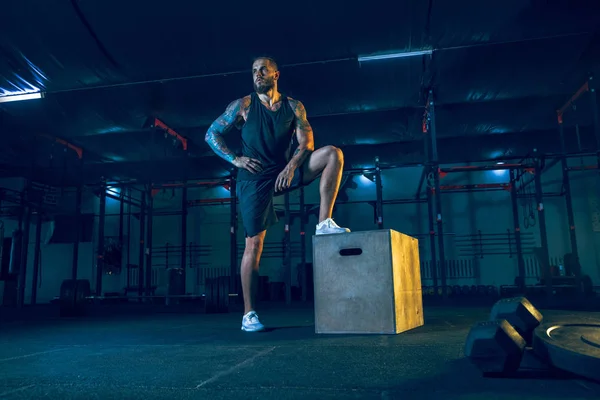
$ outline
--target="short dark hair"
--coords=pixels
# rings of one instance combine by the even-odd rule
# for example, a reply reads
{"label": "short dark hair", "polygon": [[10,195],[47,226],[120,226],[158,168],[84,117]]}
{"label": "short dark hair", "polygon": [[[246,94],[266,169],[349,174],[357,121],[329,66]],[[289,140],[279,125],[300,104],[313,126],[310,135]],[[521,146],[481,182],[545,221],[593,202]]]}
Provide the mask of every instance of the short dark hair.
{"label": "short dark hair", "polygon": [[269,56],[258,56],[253,59],[253,63],[257,61],[258,60],[268,60],[271,65],[273,66],[276,71],[278,71],[278,65],[274,58],[273,58]]}

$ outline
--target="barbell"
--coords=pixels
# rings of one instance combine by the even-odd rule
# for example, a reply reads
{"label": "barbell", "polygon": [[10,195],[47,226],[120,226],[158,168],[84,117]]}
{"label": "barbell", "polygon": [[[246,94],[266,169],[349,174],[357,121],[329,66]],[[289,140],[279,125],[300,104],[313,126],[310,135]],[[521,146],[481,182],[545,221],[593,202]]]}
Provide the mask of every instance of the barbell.
{"label": "barbell", "polygon": [[204,298],[204,307],[205,313],[229,313],[230,297],[238,297],[238,293],[230,293],[230,277],[226,276],[220,276],[216,278],[206,278],[205,285],[205,294],[161,295],[144,295],[122,296],[100,296],[91,294],[91,286],[89,280],[78,279],[74,281],[70,279],[62,281],[59,300],[60,315],[64,317],[80,316],[85,314],[87,305],[99,300],[138,299],[164,298],[167,299],[199,299]]}

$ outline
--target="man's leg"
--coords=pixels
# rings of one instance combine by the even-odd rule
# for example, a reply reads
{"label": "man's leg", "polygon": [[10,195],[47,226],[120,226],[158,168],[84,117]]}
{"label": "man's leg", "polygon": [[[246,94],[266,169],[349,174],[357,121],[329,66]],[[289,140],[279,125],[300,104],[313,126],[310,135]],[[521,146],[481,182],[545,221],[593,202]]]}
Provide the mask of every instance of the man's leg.
{"label": "man's leg", "polygon": [[244,302],[244,315],[242,319],[242,330],[256,332],[264,329],[255,310],[255,303],[258,281],[259,265],[263,249],[264,240],[268,227],[276,223],[277,219],[273,204],[274,179],[256,181],[238,181],[238,194],[240,213],[246,235],[244,252],[241,264],[240,271]]}
{"label": "man's leg", "polygon": [[266,231],[263,231],[252,237],[247,237],[245,243],[245,248],[241,263],[241,279],[244,302],[244,314],[245,314],[256,309],[254,308],[258,283],[259,265],[263,247]]}
{"label": "man's leg", "polygon": [[333,146],[325,146],[314,151],[307,160],[304,165],[304,178],[303,180],[305,184],[309,183],[321,175],[319,188],[320,194],[320,200],[319,223],[327,219],[332,217],[334,204],[338,193],[341,181],[344,164],[344,159],[342,151],[338,148]]}
{"label": "man's leg", "polygon": [[319,185],[320,197],[319,224],[316,227],[316,234],[348,233],[351,230],[339,226],[333,221],[332,216],[334,206],[340,186],[344,163],[343,154],[341,150],[333,146],[327,146],[314,151],[303,165],[303,175],[302,184],[306,185],[310,183],[320,175],[321,176]]}

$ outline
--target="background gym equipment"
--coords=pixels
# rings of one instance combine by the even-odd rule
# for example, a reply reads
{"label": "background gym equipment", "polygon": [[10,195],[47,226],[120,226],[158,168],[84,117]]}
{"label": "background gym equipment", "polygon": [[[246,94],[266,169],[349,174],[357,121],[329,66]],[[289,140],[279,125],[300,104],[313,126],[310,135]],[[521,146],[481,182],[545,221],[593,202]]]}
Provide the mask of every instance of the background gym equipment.
{"label": "background gym equipment", "polygon": [[585,320],[560,323],[546,323],[539,326],[535,329],[533,337],[533,351],[549,364],[562,370],[600,382],[600,321],[594,323]]}
{"label": "background gym equipment", "polygon": [[60,299],[59,304],[61,317],[72,317],[84,315],[86,311],[86,307],[91,291],[90,281],[81,279],[73,280],[69,279],[62,282],[60,290]]}
{"label": "background gym equipment", "polygon": [[65,317],[81,316],[86,314],[88,307],[96,302],[109,301],[119,301],[138,300],[145,299],[155,301],[164,299],[166,305],[169,305],[170,300],[186,300],[204,299],[204,311],[207,313],[228,313],[230,309],[230,297],[238,297],[238,293],[230,293],[230,289],[231,285],[229,276],[220,276],[215,278],[207,278],[205,284],[205,293],[200,295],[188,294],[142,295],[131,295],[123,296],[118,294],[101,296],[96,296],[91,294],[91,286],[88,280],[78,279],[75,284],[73,280],[64,280],[61,286],[60,296],[58,300],[60,311],[60,316]]}
{"label": "background gym equipment", "polygon": [[220,276],[216,278],[207,278],[205,288],[205,313],[229,313],[230,297],[238,296],[239,295],[230,293],[230,278],[227,276]]}

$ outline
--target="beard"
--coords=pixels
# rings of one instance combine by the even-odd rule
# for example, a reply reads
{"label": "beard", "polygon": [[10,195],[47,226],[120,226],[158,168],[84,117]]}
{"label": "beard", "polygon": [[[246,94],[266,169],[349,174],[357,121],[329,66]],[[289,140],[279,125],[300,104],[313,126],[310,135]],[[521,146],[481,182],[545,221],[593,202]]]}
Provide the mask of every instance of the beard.
{"label": "beard", "polygon": [[261,82],[257,83],[256,81],[254,84],[254,90],[259,94],[264,94],[268,92],[269,90],[273,89],[274,85],[273,80],[266,79]]}

